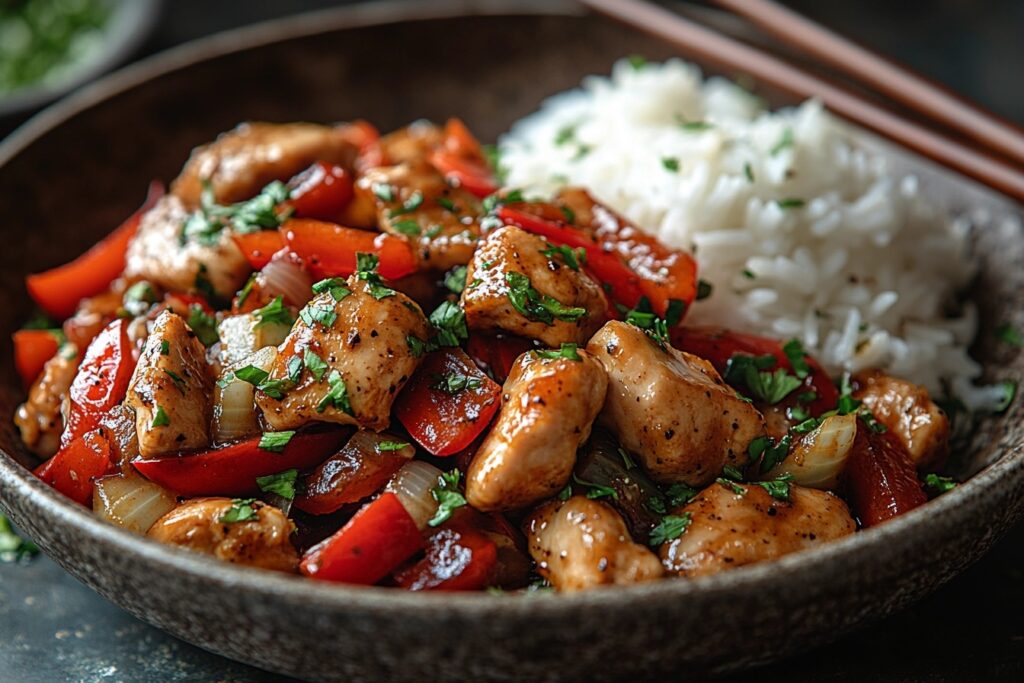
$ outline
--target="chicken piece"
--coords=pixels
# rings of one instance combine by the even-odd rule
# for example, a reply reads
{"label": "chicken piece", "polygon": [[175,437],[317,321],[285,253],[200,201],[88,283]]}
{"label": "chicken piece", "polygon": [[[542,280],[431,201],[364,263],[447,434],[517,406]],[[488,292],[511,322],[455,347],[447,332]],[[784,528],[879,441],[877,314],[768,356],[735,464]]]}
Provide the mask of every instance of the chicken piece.
{"label": "chicken piece", "polygon": [[536,563],[538,572],[558,590],[568,592],[586,589],[601,585],[622,585],[654,580],[662,577],[664,570],[656,555],[647,548],[632,541],[622,517],[611,507],[602,502],[581,496],[573,496],[564,502],[553,500],[534,511],[524,523],[530,553]]}
{"label": "chicken piece", "polygon": [[234,501],[228,498],[201,498],[186,501],[156,521],[148,531],[148,535],[158,541],[213,555],[224,561],[277,571],[296,573],[298,565],[298,555],[290,539],[295,527],[281,510],[258,501]]}
{"label": "chicken piece", "polygon": [[600,419],[615,435],[622,447],[637,454],[645,470],[660,483],[681,482],[691,486],[701,486],[713,480],[726,465],[744,465],[748,459],[747,450],[750,442],[765,433],[764,420],[755,408],[741,398],[723,381],[710,363],[698,357],[667,346],[663,348],[638,328],[623,322],[610,321],[592,338],[587,348],[603,365],[608,375],[608,393]]}
{"label": "chicken piece", "polygon": [[468,263],[480,238],[481,231],[477,217],[481,212],[479,199],[463,189],[450,187],[433,167],[421,163],[416,165],[409,164],[371,169],[357,182],[356,194],[372,197],[376,213],[376,223],[384,231],[408,240],[420,258],[423,268],[443,270]]}
{"label": "chicken piece", "polygon": [[[291,429],[313,421],[335,422],[380,431],[388,426],[392,402],[421,361],[410,348],[408,338],[428,339],[428,323],[420,308],[403,294],[396,292],[379,299],[373,296],[374,285],[353,274],[345,285],[352,292],[337,302],[329,291],[318,295],[303,310],[284,343],[270,373],[270,381],[280,383],[280,392],[257,391],[256,400],[267,422],[276,430]],[[314,372],[319,360],[325,364]]]}
{"label": "chicken piece", "polygon": [[496,421],[477,451],[467,471],[466,494],[468,502],[478,510],[487,511],[515,510],[534,504],[555,494],[567,485],[576,461],[576,451],[589,438],[592,424],[604,402],[607,382],[603,368],[592,356],[581,350],[578,361],[561,357],[550,359],[542,358],[533,352],[524,354],[515,363],[503,387],[503,403]]}
{"label": "chicken piece", "polygon": [[181,317],[166,310],[155,321],[129,385],[126,403],[135,410],[136,429],[141,457],[148,458],[188,449],[205,447],[211,442],[209,429],[212,413],[213,379],[205,357],[205,349]]}
{"label": "chicken piece", "polygon": [[18,428],[23,442],[31,451],[41,457],[46,458],[55,454],[59,448],[64,425],[62,413],[62,405],[76,374],[80,359],[73,346],[66,346],[56,355],[47,361],[42,372],[31,387],[27,400],[19,406],[15,414],[14,421]]}
{"label": "chicken piece", "polygon": [[924,387],[885,374],[879,371],[867,371],[858,374],[853,380],[857,388],[853,395],[872,411],[877,420],[888,428],[904,444],[918,470],[936,470],[942,467],[948,457],[950,428],[948,417],[933,401]]}
{"label": "chicken piece", "polygon": [[172,195],[164,197],[142,217],[138,230],[127,250],[125,275],[130,279],[145,279],[167,290],[187,292],[209,284],[218,295],[228,298],[244,285],[251,268],[225,228],[208,244],[191,236],[182,243],[183,227],[190,215],[180,199]]}
{"label": "chicken piece", "polygon": [[212,143],[195,149],[171,188],[172,194],[179,198],[188,210],[199,206],[204,180],[210,180],[217,204],[231,204],[254,196],[273,180],[287,180],[317,161],[337,164],[352,169],[359,147],[350,139],[346,126],[333,127],[307,123],[274,124],[253,122],[244,123],[221,135]]}
{"label": "chicken piece", "polygon": [[538,340],[551,347],[557,347],[562,343],[585,344],[605,318],[607,303],[600,286],[581,270],[575,270],[565,263],[559,254],[545,255],[550,246],[545,240],[515,227],[506,226],[493,231],[481,242],[470,263],[461,302],[469,328],[481,330],[498,330]]}
{"label": "chicken piece", "polygon": [[692,578],[771,559],[817,546],[856,532],[856,524],[843,501],[829,492],[789,485],[789,502],[776,499],[763,487],[752,484],[735,484],[736,489],[716,482],[687,504],[671,512],[678,516],[690,515],[691,522],[679,538],[663,543],[658,552],[666,568],[682,576]]}
{"label": "chicken piece", "polygon": [[109,439],[112,449],[112,458],[124,471],[134,471],[130,463],[139,456],[139,444],[135,421],[135,414],[131,407],[123,403],[116,406],[106,413],[100,420],[101,426],[108,431]]}
{"label": "chicken piece", "polygon": [[440,146],[443,141],[443,132],[441,128],[427,120],[418,120],[407,126],[381,137],[379,141],[385,162],[389,164],[416,163],[424,161],[432,151]]}
{"label": "chicken piece", "polygon": [[92,297],[85,298],[80,301],[74,315],[63,323],[63,330],[69,342],[73,343],[78,349],[86,349],[93,338],[116,317],[123,304],[123,294],[126,288],[125,280],[119,278],[113,282],[108,290]]}

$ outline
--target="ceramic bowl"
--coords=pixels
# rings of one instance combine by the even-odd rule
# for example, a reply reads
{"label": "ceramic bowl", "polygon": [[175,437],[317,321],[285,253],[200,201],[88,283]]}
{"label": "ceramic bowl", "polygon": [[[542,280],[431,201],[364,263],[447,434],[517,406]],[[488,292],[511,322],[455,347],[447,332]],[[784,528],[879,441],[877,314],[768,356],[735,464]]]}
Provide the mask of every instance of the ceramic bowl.
{"label": "ceramic bowl", "polygon": [[[10,358],[9,335],[30,312],[22,276],[73,258],[137,206],[149,178],[172,179],[191,148],[243,119],[328,121],[365,117],[387,130],[419,117],[441,120],[457,113],[487,141],[535,107],[543,97],[575,84],[587,73],[607,72],[616,57],[636,53],[658,60],[672,54],[668,47],[601,19],[568,13],[562,5],[532,11],[521,3],[456,3],[361,6],[219,36],[126,69],[45,112],[0,145],[0,209],[6,243],[0,253],[0,283],[7,302],[0,310],[0,495],[3,509],[71,574],[136,616],[200,647],[271,670],[314,680],[614,680],[662,674],[695,678],[777,659],[821,644],[918,599],[975,561],[1024,511],[1024,426],[1020,402],[1007,414],[983,423],[963,458],[974,475],[964,486],[896,520],[808,553],[692,581],[677,580],[571,595],[412,594],[388,589],[350,588],[233,566],[129,534],[95,518],[32,478],[9,417],[22,396]],[[1024,239],[1018,224],[977,230],[975,245],[983,263],[976,290],[984,331],[1008,319],[1023,323]],[[998,197],[897,150],[882,146],[898,166],[917,172],[927,193],[959,209],[1006,217],[1017,209]],[[976,350],[992,378],[1021,376],[1022,360],[983,334]]]}

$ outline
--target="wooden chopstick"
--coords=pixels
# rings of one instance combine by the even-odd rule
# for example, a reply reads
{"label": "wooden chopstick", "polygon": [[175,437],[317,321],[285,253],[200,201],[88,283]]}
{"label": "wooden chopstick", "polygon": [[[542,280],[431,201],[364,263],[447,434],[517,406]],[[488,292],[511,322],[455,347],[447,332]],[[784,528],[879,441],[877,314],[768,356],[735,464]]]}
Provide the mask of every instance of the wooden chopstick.
{"label": "wooden chopstick", "polygon": [[1024,173],[1009,165],[894,114],[818,77],[808,73],[774,56],[718,33],[644,0],[579,0],[583,4],[600,13],[672,44],[682,52],[727,70],[742,72],[800,98],[816,97],[832,111],[912,150],[1024,203]]}
{"label": "wooden chopstick", "polygon": [[825,28],[805,17],[771,0],[712,0],[717,4],[747,19],[767,32],[823,62],[884,94],[908,108],[951,128],[1024,166],[1024,131],[986,111],[946,91],[907,69],[884,58]]}

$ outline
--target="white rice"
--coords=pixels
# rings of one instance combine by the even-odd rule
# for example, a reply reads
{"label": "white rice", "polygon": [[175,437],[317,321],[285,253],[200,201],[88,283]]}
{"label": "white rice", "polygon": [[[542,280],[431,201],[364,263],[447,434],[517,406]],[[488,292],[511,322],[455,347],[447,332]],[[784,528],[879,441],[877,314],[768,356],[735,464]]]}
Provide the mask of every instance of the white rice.
{"label": "white rice", "polygon": [[[813,99],[794,109],[766,112],[760,100],[730,81],[716,78],[704,81],[698,67],[677,60],[635,68],[623,59],[609,77],[588,77],[580,88],[546,100],[538,112],[520,121],[501,141],[502,163],[508,170],[508,184],[546,195],[566,184],[580,185],[667,243],[695,251],[701,278],[713,284],[713,295],[695,305],[686,322],[717,325],[783,339],[796,337],[833,373],[877,367],[926,386],[934,394],[956,393],[973,404],[968,388],[982,369],[965,351],[977,331],[975,308],[965,303],[955,316],[946,315],[958,292],[972,279],[976,265],[969,249],[969,221],[955,219],[920,195],[916,177],[894,177],[883,158],[868,153],[851,143],[851,130]],[[802,207],[783,208],[777,200],[802,199]],[[665,159],[678,160],[677,172],[665,167]]]}

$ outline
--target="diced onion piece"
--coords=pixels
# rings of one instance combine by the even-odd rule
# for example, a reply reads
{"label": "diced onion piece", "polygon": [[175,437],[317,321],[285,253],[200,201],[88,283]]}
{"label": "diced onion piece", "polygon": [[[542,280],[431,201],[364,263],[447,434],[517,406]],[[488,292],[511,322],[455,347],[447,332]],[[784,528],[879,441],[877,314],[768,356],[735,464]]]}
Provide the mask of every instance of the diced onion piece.
{"label": "diced onion piece", "polygon": [[232,375],[235,369],[250,365],[269,372],[277,356],[277,349],[273,347],[265,347],[225,371],[215,386],[213,417],[214,438],[218,442],[227,442],[254,435],[261,431],[257,418],[255,406],[254,386]]}
{"label": "diced onion piece", "polygon": [[102,477],[95,481],[93,508],[97,516],[125,529],[144,535],[155,521],[176,507],[176,498],[171,492],[133,472],[128,472]]}
{"label": "diced onion piece", "polygon": [[314,283],[312,277],[300,264],[296,263],[289,251],[283,250],[274,255],[260,273],[264,291],[271,297],[282,295],[286,304],[299,307],[304,306],[313,296],[312,287]]}
{"label": "diced onion piece", "polygon": [[421,530],[427,528],[427,522],[435,515],[438,505],[432,494],[432,489],[438,486],[439,477],[443,474],[441,470],[423,461],[412,461],[403,466],[395,475],[384,489],[393,493],[397,496],[408,513],[413,519]]}
{"label": "diced onion piece", "polygon": [[852,414],[828,417],[815,429],[796,444],[787,458],[767,474],[765,478],[773,478],[787,473],[792,475],[795,484],[818,489],[833,489],[837,486],[839,477],[851,452],[857,432],[857,416]]}
{"label": "diced onion piece", "polygon": [[220,348],[220,355],[221,364],[226,367],[238,364],[257,351],[268,346],[277,346],[282,343],[290,330],[289,326],[276,323],[257,325],[258,321],[254,315],[250,313],[225,317],[217,327],[221,341]]}

